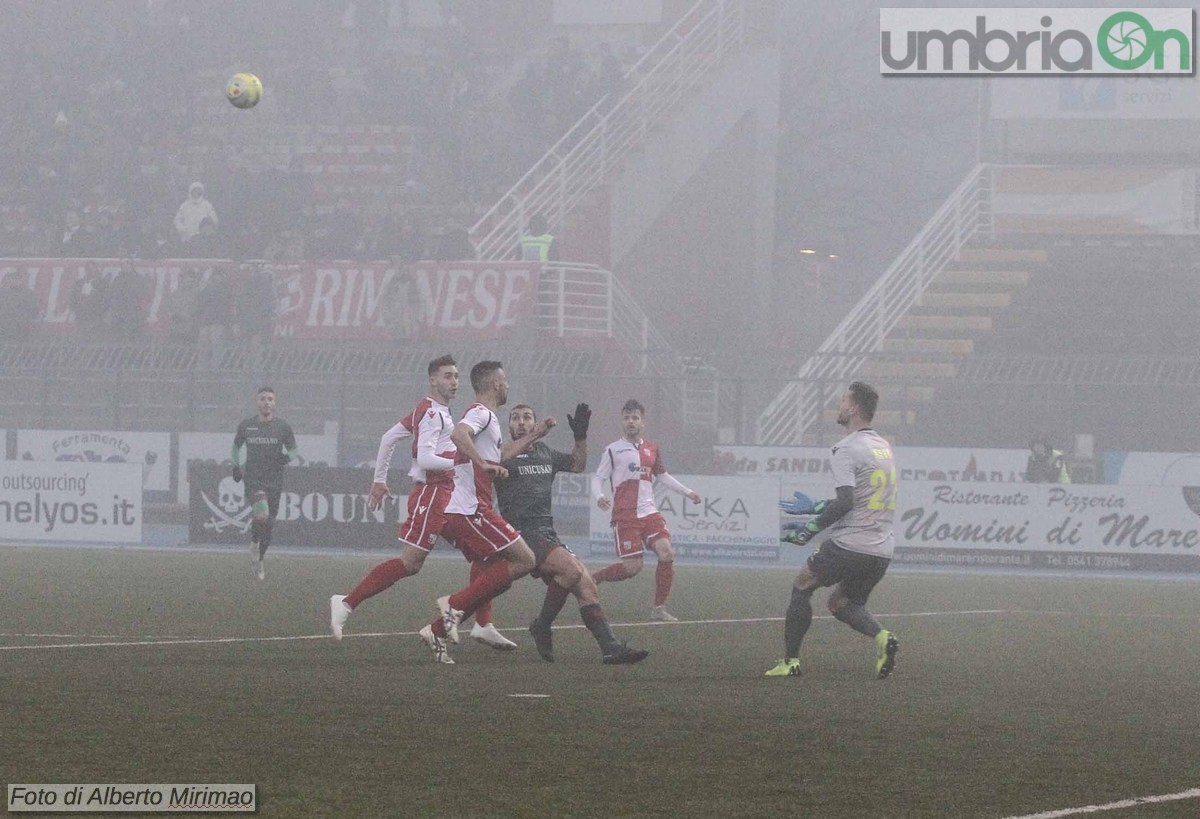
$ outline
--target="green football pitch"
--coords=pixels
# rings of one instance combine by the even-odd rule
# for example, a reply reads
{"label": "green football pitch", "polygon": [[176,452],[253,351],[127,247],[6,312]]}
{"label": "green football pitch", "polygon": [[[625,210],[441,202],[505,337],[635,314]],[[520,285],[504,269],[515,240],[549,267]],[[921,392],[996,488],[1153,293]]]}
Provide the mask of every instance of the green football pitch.
{"label": "green football pitch", "polygon": [[[359,607],[340,643],[326,636],[329,594],[347,591],[378,559],[371,556],[271,554],[266,582],[255,581],[246,553],[0,547],[0,770],[8,783],[255,783],[263,816],[617,816],[1014,817],[1106,805],[1105,817],[1200,815],[1200,798],[1180,798],[1200,786],[1200,600],[1194,580],[892,572],[875,592],[870,608],[902,641],[897,671],[888,681],[873,679],[874,643],[829,617],[818,591],[800,678],[763,678],[782,653],[782,621],[793,570],[678,567],[671,607],[681,623],[648,623],[653,567],[630,581],[600,587],[617,636],[652,653],[641,666],[604,666],[572,603],[560,618],[553,665],[537,658],[524,627],[539,607],[541,583],[523,579],[497,603],[496,621],[522,648],[503,654],[464,639],[453,666],[436,665],[414,633],[433,614],[432,600],[466,582],[465,563],[443,558]],[[1169,798],[1110,810],[1111,803],[1155,796]]]}

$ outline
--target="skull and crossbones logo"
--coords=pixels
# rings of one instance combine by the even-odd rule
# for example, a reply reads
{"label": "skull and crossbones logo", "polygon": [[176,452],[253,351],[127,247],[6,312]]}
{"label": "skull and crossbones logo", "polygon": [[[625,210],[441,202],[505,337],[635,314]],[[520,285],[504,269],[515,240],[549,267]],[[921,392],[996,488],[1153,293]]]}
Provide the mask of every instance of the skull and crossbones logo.
{"label": "skull and crossbones logo", "polygon": [[214,504],[205,492],[200,492],[213,517],[203,524],[205,528],[219,533],[230,527],[234,527],[244,534],[250,530],[253,508],[246,505],[244,488],[242,484],[227,476],[221,480],[218,486],[218,502]]}

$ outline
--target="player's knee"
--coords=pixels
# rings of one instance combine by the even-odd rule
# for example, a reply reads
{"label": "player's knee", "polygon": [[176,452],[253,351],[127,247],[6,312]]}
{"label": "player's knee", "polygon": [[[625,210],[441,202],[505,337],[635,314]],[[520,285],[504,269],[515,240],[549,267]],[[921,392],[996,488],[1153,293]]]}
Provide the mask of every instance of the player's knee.
{"label": "player's knee", "polygon": [[583,575],[579,567],[572,562],[556,567],[556,579],[559,584],[565,588],[570,589],[574,588],[580,581]]}
{"label": "player's knee", "polygon": [[514,576],[522,576],[533,571],[536,565],[536,557],[527,544],[522,540],[518,540],[504,550],[503,554],[509,560],[510,570]]}
{"label": "player's knee", "polygon": [[637,575],[641,570],[644,564],[644,559],[640,556],[627,559],[624,562],[626,576],[630,578]]}
{"label": "player's knee", "polygon": [[402,550],[401,559],[409,575],[417,574],[421,569],[428,553],[410,546],[405,546]]}
{"label": "player's knee", "polygon": [[660,562],[671,562],[674,558],[673,548],[670,540],[664,538],[654,542],[653,547],[654,551]]}
{"label": "player's knee", "polygon": [[587,571],[582,571],[576,588],[580,606],[594,604],[599,602],[599,594],[597,586],[595,582]]}

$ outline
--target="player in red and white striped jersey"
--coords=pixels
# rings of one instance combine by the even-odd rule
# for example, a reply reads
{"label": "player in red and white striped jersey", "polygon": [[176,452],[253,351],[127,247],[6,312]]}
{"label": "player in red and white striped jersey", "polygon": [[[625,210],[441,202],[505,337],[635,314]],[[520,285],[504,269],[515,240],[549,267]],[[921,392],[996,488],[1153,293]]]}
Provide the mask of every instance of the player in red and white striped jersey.
{"label": "player in red and white striped jersey", "polygon": [[[331,632],[340,640],[345,622],[358,604],[388,588],[398,580],[418,573],[445,525],[444,511],[453,487],[455,448],[450,436],[455,426],[448,405],[456,394],[459,378],[456,362],[449,354],[430,361],[428,369],[431,395],[419,401],[415,408],[382,436],[376,460],[376,469],[368,505],[376,510],[389,492],[385,479],[394,449],[399,441],[412,438],[412,464],[408,472],[413,482],[408,499],[408,517],[400,527],[398,537],[401,544],[401,556],[379,564],[347,595],[333,595],[330,600]],[[476,624],[472,631],[473,638],[494,648],[511,651],[518,645],[504,637],[492,624],[490,606],[476,611]],[[472,576],[483,570],[472,565]]]}
{"label": "player in red and white striped jersey", "polygon": [[508,381],[499,361],[481,361],[471,368],[471,381],[477,400],[464,413],[450,436],[457,449],[454,486],[446,511],[446,522],[442,533],[470,562],[488,560],[486,568],[466,587],[437,601],[440,616],[420,631],[421,640],[433,651],[437,662],[454,663],[447,653],[446,641],[457,642],[457,625],[481,606],[504,592],[513,581],[531,572],[535,566],[535,555],[517,531],[494,508],[493,479],[508,477],[501,462],[545,435],[553,425],[552,419],[545,419],[525,437],[505,446],[496,410],[507,401]]}
{"label": "player in red and white striped jersey", "polygon": [[[637,400],[629,399],[622,408],[623,437],[609,445],[604,452],[592,481],[592,494],[600,509],[612,511],[611,523],[619,561],[592,575],[597,583],[625,580],[638,574],[643,565],[647,544],[658,558],[655,575],[655,596],[651,619],[670,621],[678,619],[667,611],[665,606],[671,590],[674,574],[674,555],[667,526],[655,503],[653,488],[656,479],[672,490],[687,497],[694,503],[700,503],[700,495],[682,484],[667,472],[657,445],[643,439],[645,409]],[[611,501],[604,491],[605,481],[610,483],[613,493]]]}

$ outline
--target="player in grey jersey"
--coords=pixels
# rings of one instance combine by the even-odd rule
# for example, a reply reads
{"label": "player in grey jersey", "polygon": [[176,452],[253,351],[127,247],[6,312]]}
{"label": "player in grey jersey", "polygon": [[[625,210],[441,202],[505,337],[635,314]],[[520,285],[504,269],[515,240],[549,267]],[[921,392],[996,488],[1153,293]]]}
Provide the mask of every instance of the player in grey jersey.
{"label": "player in grey jersey", "polygon": [[[551,625],[571,593],[578,599],[582,621],[599,644],[604,664],[630,664],[639,662],[649,656],[647,651],[628,648],[617,641],[600,604],[596,584],[584,565],[563,543],[553,527],[552,508],[552,485],[557,472],[583,473],[587,465],[586,437],[590,419],[590,408],[581,402],[567,420],[576,440],[571,454],[555,451],[539,440],[521,450],[505,445],[503,464],[509,476],[496,482],[495,491],[502,514],[521,534],[534,553],[536,561],[535,576],[540,576],[548,587],[541,612],[529,628],[539,655],[548,662],[554,661]],[[511,440],[515,442],[525,438],[536,426],[536,416],[532,407],[520,403],[510,410],[509,425]],[[552,426],[553,418],[545,421]]]}
{"label": "player in grey jersey", "polygon": [[891,445],[870,427],[878,402],[878,392],[867,383],[855,381],[841,399],[837,421],[849,433],[833,447],[831,463],[837,498],[818,505],[808,512],[820,512],[801,529],[784,539],[788,542],[803,546],[824,530],[829,536],[809,558],[795,580],[785,619],[785,658],[765,673],[769,676],[800,676],[799,649],[812,620],[811,596],[817,588],[834,586],[826,604],[834,617],[875,641],[877,650],[875,671],[880,680],[892,674],[900,645],[893,634],[881,627],[865,606],[871,591],[884,576],[894,551],[893,523],[896,501],[896,468]]}

